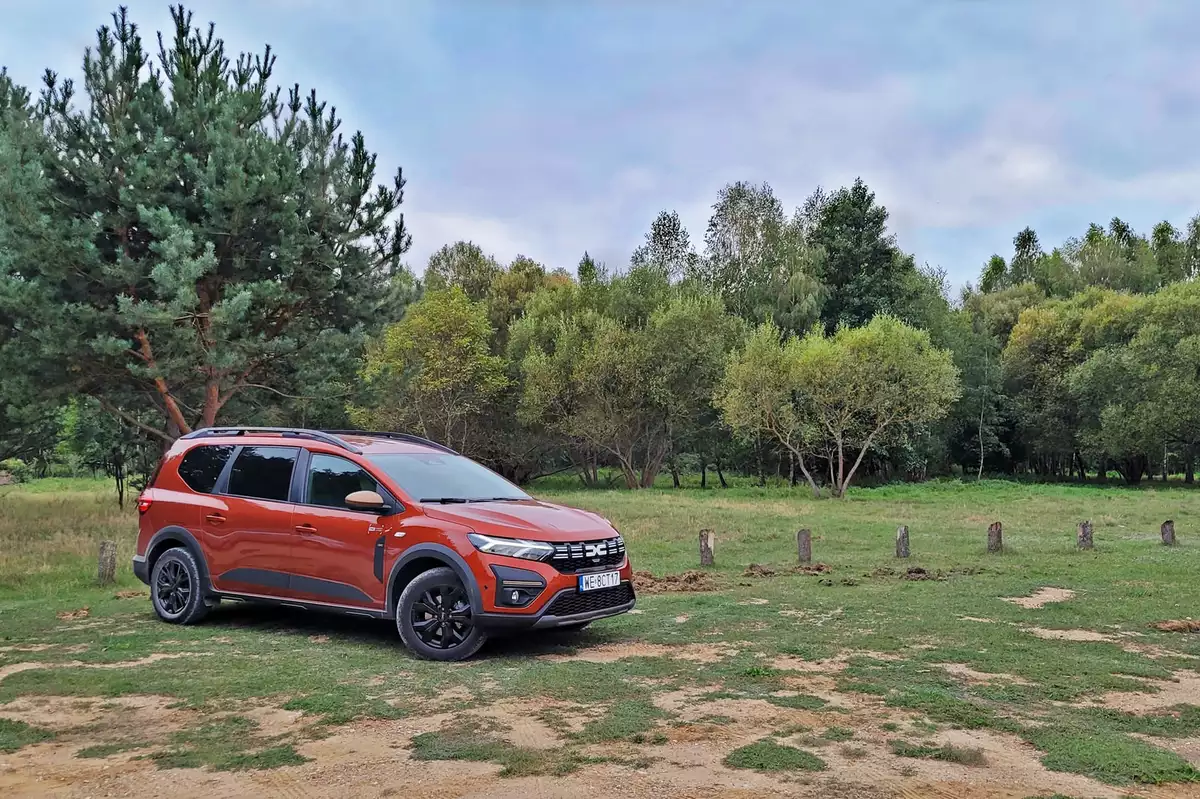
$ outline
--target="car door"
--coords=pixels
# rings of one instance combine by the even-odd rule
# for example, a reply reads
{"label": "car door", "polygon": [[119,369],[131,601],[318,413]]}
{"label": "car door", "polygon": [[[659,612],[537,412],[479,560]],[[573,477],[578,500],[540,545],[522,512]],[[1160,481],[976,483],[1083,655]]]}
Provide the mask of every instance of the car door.
{"label": "car door", "polygon": [[303,465],[305,472],[300,500],[294,512],[296,573],[291,583],[294,598],[345,606],[382,608],[385,602],[384,552],[396,515],[355,509],[345,506],[345,496],[357,491],[377,491],[395,510],[399,506],[378,481],[361,466],[346,458],[322,452],[308,452]]}
{"label": "car door", "polygon": [[214,586],[219,591],[276,597],[288,595],[290,576],[293,569],[293,506],[291,499],[293,476],[300,450],[295,447],[253,445],[240,447],[218,486],[218,493],[209,497],[210,502],[202,511],[202,527],[209,556],[209,566]]}

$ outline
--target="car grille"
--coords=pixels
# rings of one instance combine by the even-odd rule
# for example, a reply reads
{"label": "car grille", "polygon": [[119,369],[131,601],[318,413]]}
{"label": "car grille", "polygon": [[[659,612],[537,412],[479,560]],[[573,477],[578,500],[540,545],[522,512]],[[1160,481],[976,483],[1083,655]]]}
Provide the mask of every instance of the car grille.
{"label": "car grille", "polygon": [[619,566],[625,559],[625,546],[621,535],[616,537],[602,540],[554,544],[555,550],[548,562],[559,571],[565,573],[573,573],[600,567]]}
{"label": "car grille", "polygon": [[627,604],[635,598],[631,583],[625,582],[618,586],[583,593],[571,592],[562,594],[553,601],[546,614],[553,616],[564,616],[598,611]]}

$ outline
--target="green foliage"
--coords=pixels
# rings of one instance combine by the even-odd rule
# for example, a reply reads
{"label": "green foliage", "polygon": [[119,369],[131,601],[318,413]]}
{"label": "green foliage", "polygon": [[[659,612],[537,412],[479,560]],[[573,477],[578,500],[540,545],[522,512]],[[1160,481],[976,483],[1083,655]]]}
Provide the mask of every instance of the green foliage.
{"label": "green foliage", "polygon": [[481,432],[477,424],[482,412],[508,384],[503,359],[490,353],[491,327],[484,302],[472,302],[460,287],[431,291],[409,309],[403,320],[387,328],[380,339],[368,347],[362,374],[375,399],[368,407],[353,407],[350,414],[355,423],[369,429],[410,430],[470,453],[477,446]]}
{"label": "green foliage", "polygon": [[459,241],[442,247],[430,257],[424,277],[426,288],[433,291],[444,290],[453,286],[459,287],[470,300],[478,302],[487,298],[493,282],[501,273],[501,268],[492,256],[485,256],[481,248],[472,242]]}
{"label": "green foliage", "polygon": [[851,185],[819,200],[810,241],[824,252],[821,274],[829,295],[820,315],[828,330],[832,331],[841,325],[862,326],[878,313],[897,313],[906,289],[906,281],[916,271],[913,258],[899,250],[886,227],[888,216],[887,209],[876,203],[874,194],[860,178]]}
{"label": "green foliage", "polygon": [[797,458],[815,493],[819,493],[814,479],[804,464],[805,456],[817,449],[830,453],[834,493],[843,497],[870,447],[912,436],[943,415],[960,394],[957,371],[948,352],[934,348],[926,332],[913,329],[893,317],[878,316],[863,328],[840,327],[831,337],[816,328],[804,337],[778,341],[778,331],[765,324],[732,360],[717,399],[728,424],[743,435],[771,435]]}
{"label": "green foliage", "polygon": [[8,458],[0,462],[0,471],[7,472],[13,482],[18,483],[23,483],[29,481],[33,476],[33,471],[29,465],[19,458]]}
{"label": "green foliage", "polygon": [[212,32],[193,27],[190,12],[173,9],[174,30],[164,32],[162,53],[154,59],[122,9],[84,57],[82,93],[49,71],[40,100],[31,106],[7,83],[0,133],[0,317],[6,321],[0,342],[6,401],[93,396],[110,413],[166,441],[199,425],[254,412],[263,396],[293,398],[325,390],[336,394],[353,369],[353,354],[377,316],[410,238],[397,214],[405,182],[398,172],[390,185],[376,185],[376,160],[360,134],[344,137],[333,111],[313,95],[271,88],[274,58],[268,48],[261,56],[232,55]]}

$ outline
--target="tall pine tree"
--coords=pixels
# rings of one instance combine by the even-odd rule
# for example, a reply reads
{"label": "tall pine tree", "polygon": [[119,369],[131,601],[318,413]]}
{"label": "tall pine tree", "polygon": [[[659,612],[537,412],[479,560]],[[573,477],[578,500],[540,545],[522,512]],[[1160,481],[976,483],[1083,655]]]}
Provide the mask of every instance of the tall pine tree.
{"label": "tall pine tree", "polygon": [[353,367],[363,334],[379,317],[391,280],[410,241],[399,212],[405,182],[399,171],[387,185],[375,185],[377,162],[360,133],[344,137],[335,110],[294,86],[285,96],[270,84],[274,59],[268,47],[262,56],[230,56],[212,28],[194,28],[190,12],[172,6],[174,29],[159,37],[158,56],[151,58],[136,27],[121,8],[84,57],[82,93],[50,71],[36,101],[0,77],[0,319],[6,332],[0,344],[5,383],[50,399],[91,395],[108,411],[163,439],[251,411],[258,400],[320,393]]}

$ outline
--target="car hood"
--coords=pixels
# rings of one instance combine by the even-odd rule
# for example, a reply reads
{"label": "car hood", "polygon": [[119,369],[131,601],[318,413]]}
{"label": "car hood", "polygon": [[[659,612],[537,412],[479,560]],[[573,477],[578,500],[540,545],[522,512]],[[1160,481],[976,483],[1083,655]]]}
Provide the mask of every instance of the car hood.
{"label": "car hood", "polygon": [[466,525],[480,534],[555,542],[565,542],[613,537],[616,533],[608,522],[596,514],[581,510],[534,500],[517,501],[477,502],[463,504],[423,505],[426,516]]}

